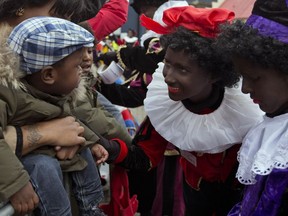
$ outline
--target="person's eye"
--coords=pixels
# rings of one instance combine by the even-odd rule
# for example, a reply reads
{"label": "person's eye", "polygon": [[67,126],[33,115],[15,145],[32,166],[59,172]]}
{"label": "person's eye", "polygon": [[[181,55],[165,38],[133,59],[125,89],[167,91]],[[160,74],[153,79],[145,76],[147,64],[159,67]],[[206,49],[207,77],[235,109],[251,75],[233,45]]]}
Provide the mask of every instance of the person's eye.
{"label": "person's eye", "polygon": [[168,68],[172,67],[171,66],[169,63],[165,63],[165,67]]}
{"label": "person's eye", "polygon": [[164,63],[165,67],[171,67],[171,65],[168,61],[164,59]]}
{"label": "person's eye", "polygon": [[181,67],[178,69],[182,72],[180,73],[187,73],[188,72],[186,68]]}
{"label": "person's eye", "polygon": [[177,66],[176,68],[177,72],[182,73],[187,73],[188,72],[186,68],[181,66]]}

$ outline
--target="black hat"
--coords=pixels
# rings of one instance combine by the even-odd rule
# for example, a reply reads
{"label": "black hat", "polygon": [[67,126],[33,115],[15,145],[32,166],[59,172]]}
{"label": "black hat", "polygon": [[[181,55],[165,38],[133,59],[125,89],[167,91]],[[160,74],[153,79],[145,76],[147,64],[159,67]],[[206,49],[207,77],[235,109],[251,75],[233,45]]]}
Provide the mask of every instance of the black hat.
{"label": "black hat", "polygon": [[264,36],[269,36],[283,42],[288,43],[288,0],[257,0],[254,5],[251,16],[247,19],[246,25],[250,26],[255,29],[258,29],[259,33]]}
{"label": "black hat", "polygon": [[288,6],[288,1],[286,0],[259,0],[255,2],[252,12],[252,14],[258,15],[269,19],[282,24],[288,26],[288,9],[287,4]]}

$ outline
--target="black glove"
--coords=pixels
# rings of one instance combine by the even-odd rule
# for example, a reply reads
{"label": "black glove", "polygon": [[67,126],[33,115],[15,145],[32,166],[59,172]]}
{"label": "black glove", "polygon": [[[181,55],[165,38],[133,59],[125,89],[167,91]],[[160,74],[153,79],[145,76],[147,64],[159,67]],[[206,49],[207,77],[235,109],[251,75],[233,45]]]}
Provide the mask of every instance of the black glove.
{"label": "black glove", "polygon": [[151,168],[149,159],[142,149],[138,147],[139,146],[133,144],[133,145],[130,146],[128,150],[128,154],[127,157],[121,162],[117,164],[129,170],[137,171],[146,172]]}
{"label": "black glove", "polygon": [[127,68],[132,71],[135,70],[145,73],[153,74],[156,69],[157,69],[158,65],[158,63],[163,61],[165,53],[164,52],[147,54],[147,50],[144,47],[138,46],[134,47],[127,47],[120,49],[119,53],[121,59]]}
{"label": "black glove", "polygon": [[97,134],[100,138],[99,144],[103,146],[107,151],[109,154],[109,156],[106,162],[109,163],[111,163],[115,161],[119,155],[120,153],[120,145],[117,141],[111,140],[109,140],[105,138],[98,134]]}
{"label": "black glove", "polygon": [[104,64],[108,66],[113,61],[118,62],[117,55],[117,53],[115,52],[108,52],[104,54],[100,54],[99,57],[96,57],[95,60],[97,63],[100,59],[101,60],[105,63]]}

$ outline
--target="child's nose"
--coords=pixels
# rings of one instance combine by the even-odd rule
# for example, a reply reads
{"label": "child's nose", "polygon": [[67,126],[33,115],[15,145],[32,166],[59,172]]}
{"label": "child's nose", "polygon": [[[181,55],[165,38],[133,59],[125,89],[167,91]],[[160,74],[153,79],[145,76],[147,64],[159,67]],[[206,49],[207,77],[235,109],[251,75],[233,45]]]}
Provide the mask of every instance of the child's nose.
{"label": "child's nose", "polygon": [[87,61],[89,58],[88,59],[89,56],[87,52],[84,52],[83,57],[83,61]]}

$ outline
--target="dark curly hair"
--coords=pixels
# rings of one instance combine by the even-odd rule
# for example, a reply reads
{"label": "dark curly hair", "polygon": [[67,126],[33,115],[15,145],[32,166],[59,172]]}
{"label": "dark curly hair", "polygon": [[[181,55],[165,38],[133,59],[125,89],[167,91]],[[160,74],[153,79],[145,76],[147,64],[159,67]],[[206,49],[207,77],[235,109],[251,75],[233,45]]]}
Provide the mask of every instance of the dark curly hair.
{"label": "dark curly hair", "polygon": [[268,68],[273,68],[277,69],[282,72],[288,74],[288,44],[278,41],[272,38],[273,37],[263,36],[258,33],[258,30],[246,25],[242,21],[237,21],[230,25],[223,25],[221,28],[222,30],[216,41],[215,46],[221,49],[225,52],[227,56],[232,56],[237,57],[244,58],[254,63],[262,66]]}
{"label": "dark curly hair", "polygon": [[220,51],[216,51],[212,45],[214,43],[214,39],[208,38],[203,37],[196,33],[186,29],[180,26],[175,32],[170,34],[164,35],[160,37],[160,43],[166,51],[168,47],[169,48],[175,51],[179,51],[183,50],[193,60],[197,61],[198,65],[202,68],[209,74],[211,74],[213,78],[219,79],[216,84],[222,87],[235,87],[240,79],[240,76],[233,70],[233,66],[232,61],[228,60]]}
{"label": "dark curly hair", "polygon": [[[97,14],[101,5],[101,1],[99,0],[57,0],[51,9],[53,11],[53,15],[57,17],[66,18],[70,17],[72,21],[77,23],[93,17]],[[0,0],[0,20],[4,20],[7,18],[16,17],[16,12],[19,8],[27,6],[32,7],[39,7],[48,4],[50,0]]]}

